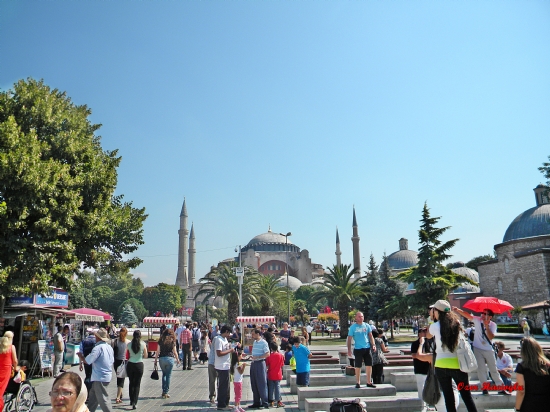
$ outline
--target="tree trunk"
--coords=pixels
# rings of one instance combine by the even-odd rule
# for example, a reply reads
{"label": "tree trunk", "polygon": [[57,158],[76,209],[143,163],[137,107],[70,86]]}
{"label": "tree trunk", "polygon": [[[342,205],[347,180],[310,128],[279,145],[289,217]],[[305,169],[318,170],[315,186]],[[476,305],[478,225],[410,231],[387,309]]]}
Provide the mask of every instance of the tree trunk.
{"label": "tree trunk", "polygon": [[390,319],[390,323],[391,339],[395,338],[394,337],[393,321],[393,318]]}
{"label": "tree trunk", "polygon": [[232,325],[236,324],[236,319],[238,315],[239,305],[238,301],[236,302],[228,302],[228,325]]}
{"label": "tree trunk", "polygon": [[349,329],[348,320],[348,308],[347,304],[345,305],[339,306],[338,311],[339,309],[340,329],[340,338],[347,338]]}

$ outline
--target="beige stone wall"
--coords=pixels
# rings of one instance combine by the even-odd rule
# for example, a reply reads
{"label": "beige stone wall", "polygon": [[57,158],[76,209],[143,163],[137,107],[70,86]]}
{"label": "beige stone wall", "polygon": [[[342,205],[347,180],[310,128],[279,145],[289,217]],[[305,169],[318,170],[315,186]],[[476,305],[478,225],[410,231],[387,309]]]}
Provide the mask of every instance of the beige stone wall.
{"label": "beige stone wall", "polygon": [[[535,237],[512,241],[496,245],[497,262],[483,264],[478,267],[481,291],[486,296],[494,296],[507,301],[516,306],[522,306],[549,299],[550,277],[550,251],[540,251],[521,256],[523,252],[550,247],[550,236]],[[502,283],[499,289],[499,282]]]}

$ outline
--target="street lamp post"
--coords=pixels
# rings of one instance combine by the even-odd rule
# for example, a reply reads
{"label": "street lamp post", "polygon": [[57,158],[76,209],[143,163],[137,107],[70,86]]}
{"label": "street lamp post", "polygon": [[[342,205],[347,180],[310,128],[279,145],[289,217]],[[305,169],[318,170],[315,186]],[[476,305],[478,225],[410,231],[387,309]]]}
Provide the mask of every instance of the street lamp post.
{"label": "street lamp post", "polygon": [[[244,269],[242,268],[241,257],[242,256],[241,251],[241,245],[238,245],[239,259],[239,267],[236,272],[238,280],[239,288],[239,317],[242,317],[242,288],[244,273]],[[237,252],[237,246],[234,251]],[[243,274],[240,277],[239,274]]]}
{"label": "street lamp post", "polygon": [[288,322],[290,326],[290,318],[291,314],[290,307],[290,288],[289,281],[288,260],[288,237],[292,235],[290,231],[285,234],[280,232],[280,235],[285,236],[285,264],[286,268],[287,286],[287,291],[288,313]]}

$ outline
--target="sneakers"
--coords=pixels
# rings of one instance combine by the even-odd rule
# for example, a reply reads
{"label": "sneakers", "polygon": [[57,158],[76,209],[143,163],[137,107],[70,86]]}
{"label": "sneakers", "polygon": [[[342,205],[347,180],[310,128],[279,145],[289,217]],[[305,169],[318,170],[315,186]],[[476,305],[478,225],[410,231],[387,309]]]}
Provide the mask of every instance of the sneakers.
{"label": "sneakers", "polygon": [[360,388],[360,384],[358,383],[356,383],[355,388]]}
{"label": "sneakers", "polygon": [[277,407],[285,407],[285,405],[282,401],[278,401],[277,403]]}
{"label": "sneakers", "polygon": [[215,404],[216,403],[215,398],[215,396],[211,396],[209,399],[209,401],[211,404]]}
{"label": "sneakers", "polygon": [[274,407],[275,406],[275,402],[271,401],[270,403],[269,401],[269,407]]}

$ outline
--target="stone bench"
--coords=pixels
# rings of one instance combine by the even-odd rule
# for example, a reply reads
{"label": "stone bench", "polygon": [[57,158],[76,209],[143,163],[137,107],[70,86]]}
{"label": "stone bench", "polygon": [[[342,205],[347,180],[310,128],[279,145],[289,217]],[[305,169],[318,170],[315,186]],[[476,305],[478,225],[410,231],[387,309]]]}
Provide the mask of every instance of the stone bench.
{"label": "stone bench", "polygon": [[[310,370],[310,377],[312,374],[329,375],[343,375],[345,371],[342,371],[341,367],[327,367],[329,368],[313,369]],[[289,369],[287,370],[283,370],[283,378],[286,382],[286,386],[290,386],[290,380],[292,376],[295,376],[293,372]],[[318,366],[332,366],[330,365],[315,365]]]}
{"label": "stone bench", "polygon": [[396,389],[392,385],[384,384],[376,385],[376,388],[368,388],[364,385],[359,388],[355,388],[355,380],[352,386],[310,387],[298,387],[297,391],[298,401],[298,409],[305,410],[305,399],[324,398],[332,398],[337,397],[342,398],[346,397],[357,398],[357,397],[361,398],[379,396],[396,396]]}
{"label": "stone bench", "polygon": [[[339,351],[339,355],[340,363],[343,364],[349,364],[348,352],[346,351]],[[403,357],[404,359],[408,358],[398,352],[394,351],[390,351],[390,352],[383,354],[387,357],[385,358],[398,357]],[[413,358],[407,357],[411,359]]]}
{"label": "stone bench", "polygon": [[332,357],[330,358],[312,358],[310,359],[310,363],[311,365],[316,364],[340,364],[339,359]]}
{"label": "stone bench", "polygon": [[[384,411],[399,412],[403,412],[420,411],[422,408],[422,401],[415,396],[411,397],[395,396],[383,396],[379,397],[371,397],[367,398],[361,397],[359,398],[366,403],[368,412]],[[308,398],[305,402],[305,412],[313,412],[318,411],[329,412],[331,403],[333,402],[333,398]],[[339,398],[347,400],[352,400],[358,397],[346,397],[348,396]]]}

